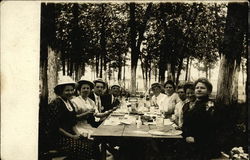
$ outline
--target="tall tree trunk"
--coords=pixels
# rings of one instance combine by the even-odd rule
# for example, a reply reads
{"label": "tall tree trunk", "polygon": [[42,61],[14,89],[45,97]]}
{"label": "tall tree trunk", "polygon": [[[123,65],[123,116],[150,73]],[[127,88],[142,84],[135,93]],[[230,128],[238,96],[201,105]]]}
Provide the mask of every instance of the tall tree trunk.
{"label": "tall tree trunk", "polygon": [[144,67],[142,62],[141,61],[142,74],[143,78],[143,82],[144,90],[147,90],[147,83],[146,80],[147,82],[146,78],[148,76],[144,74],[147,74],[145,71]]}
{"label": "tall tree trunk", "polygon": [[126,83],[126,77],[125,79],[126,75],[126,61],[124,60],[123,73],[123,82],[124,88]]}
{"label": "tall tree trunk", "polygon": [[157,67],[155,67],[155,81],[157,81],[157,77],[158,73],[157,71]]}
{"label": "tall tree trunk", "polygon": [[233,82],[233,77],[236,78],[238,77],[234,77],[235,75],[236,70],[235,65],[236,67],[236,61],[228,60],[225,55],[222,55],[219,71],[218,81],[217,90],[217,96],[216,98],[218,102],[228,105],[234,102],[233,100],[237,98],[232,96],[236,94],[232,93],[236,90],[232,89],[235,88]]}
{"label": "tall tree trunk", "polygon": [[98,76],[99,72],[99,53],[97,53],[96,56],[95,66],[96,68],[96,77],[100,77]]}
{"label": "tall tree trunk", "polygon": [[176,79],[176,85],[180,84],[179,83],[179,77],[182,69],[183,61],[183,57],[181,57],[180,62],[178,66],[178,69]]}
{"label": "tall tree trunk", "polygon": [[48,102],[51,102],[55,97],[56,99],[56,96],[54,92],[54,88],[56,85],[58,81],[58,61],[57,59],[58,57],[56,52],[52,50],[52,48],[48,46],[48,68],[47,72],[48,78]]}
{"label": "tall tree trunk", "polygon": [[175,82],[175,64],[173,62],[171,65],[171,73],[173,82]]}
{"label": "tall tree trunk", "polygon": [[49,47],[54,48],[55,48],[54,42],[55,36],[55,6],[54,4],[50,4],[42,3],[41,6],[41,32],[40,53],[40,78],[39,76],[40,84],[40,90],[39,117],[39,144],[38,148],[40,153],[41,152],[46,151],[48,146],[48,142],[46,142],[46,138],[45,132],[47,117],[48,97],[48,72],[47,74],[48,66],[48,51]]}
{"label": "tall tree trunk", "polygon": [[186,70],[185,77],[185,81],[189,80],[188,79],[189,69],[189,59],[191,58],[187,57]]}
{"label": "tall tree trunk", "polygon": [[101,65],[100,70],[100,78],[103,78],[103,65],[107,62],[103,62],[106,61],[105,57],[107,53],[106,46],[107,42],[106,44],[106,30],[107,22],[104,16],[105,14],[105,4],[103,4],[101,5],[102,15],[103,15],[101,21],[101,30],[100,34],[101,33],[100,37],[101,53],[101,60],[100,60],[101,62],[100,67]]}
{"label": "tall tree trunk", "polygon": [[100,58],[100,70],[99,77],[102,78],[103,76],[103,55],[101,55]]}
{"label": "tall tree trunk", "polygon": [[131,90],[132,94],[135,94],[136,92],[136,74],[138,55],[137,56],[138,52],[136,50],[136,30],[135,25],[136,27],[135,16],[135,3],[130,3],[130,36],[131,40],[130,38],[131,57]]}
{"label": "tall tree trunk", "polygon": [[243,43],[244,35],[247,31],[247,19],[248,7],[247,3],[229,3],[228,6],[228,11],[225,31],[224,34],[224,48],[221,61],[218,80],[217,91],[217,96],[216,98],[219,103],[223,103],[228,105],[237,102],[237,98],[236,95],[238,95],[237,90],[236,91],[237,86],[236,81],[238,84],[238,69],[241,59],[241,55],[243,48]]}
{"label": "tall tree trunk", "polygon": [[104,55],[104,65],[103,63],[104,69],[104,81],[107,82],[108,76],[107,66],[107,62],[106,55]]}
{"label": "tall tree trunk", "polygon": [[190,59],[189,69],[188,74],[188,81],[190,81],[191,77],[191,73],[192,63],[192,59]]}
{"label": "tall tree trunk", "polygon": [[118,70],[118,82],[121,86],[122,73],[122,65],[119,65]]}
{"label": "tall tree trunk", "polygon": [[[132,94],[135,94],[136,92],[136,73],[137,65],[139,57],[140,51],[140,47],[143,40],[143,35],[145,31],[147,22],[149,18],[151,13],[152,3],[151,3],[147,6],[146,11],[143,18],[143,21],[139,29],[137,27],[136,29],[135,12],[135,3],[130,3],[129,5],[130,11],[129,13],[130,17],[129,21],[130,31],[130,39],[131,57],[131,88]],[[138,30],[138,38],[137,35],[137,28]]]}
{"label": "tall tree trunk", "polygon": [[171,64],[169,63],[167,63],[167,80],[173,80],[172,69]]}
{"label": "tall tree trunk", "polygon": [[152,70],[151,68],[149,71],[149,78],[148,85],[152,84],[151,83]]}

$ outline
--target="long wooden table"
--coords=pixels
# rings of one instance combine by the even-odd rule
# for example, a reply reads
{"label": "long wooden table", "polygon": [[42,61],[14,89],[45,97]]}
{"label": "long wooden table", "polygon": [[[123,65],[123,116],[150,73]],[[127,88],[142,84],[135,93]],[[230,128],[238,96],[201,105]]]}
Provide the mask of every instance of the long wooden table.
{"label": "long wooden table", "polygon": [[[106,160],[106,144],[110,142],[114,142],[118,143],[123,142],[129,139],[130,140],[136,140],[141,139],[145,140],[150,139],[166,140],[175,139],[180,139],[183,137],[180,135],[163,135],[165,136],[153,135],[147,132],[150,130],[160,128],[155,125],[141,125],[139,129],[135,123],[129,124],[109,125],[104,125],[104,123],[103,123],[96,129],[95,129],[92,135],[95,139],[97,139],[101,142],[101,146],[102,158]],[[161,126],[164,127],[169,127],[173,129],[175,128],[172,126]],[[109,118],[113,117],[111,115]]]}

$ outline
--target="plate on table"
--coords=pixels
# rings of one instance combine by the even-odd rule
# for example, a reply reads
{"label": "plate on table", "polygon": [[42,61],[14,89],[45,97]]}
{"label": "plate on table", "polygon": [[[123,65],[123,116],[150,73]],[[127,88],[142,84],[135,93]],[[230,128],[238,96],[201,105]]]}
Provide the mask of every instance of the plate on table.
{"label": "plate on table", "polygon": [[180,130],[171,130],[167,132],[166,131],[166,135],[173,136],[181,135],[182,133],[182,131]]}
{"label": "plate on table", "polygon": [[181,135],[182,133],[182,131],[178,130],[169,130],[168,132],[164,132],[159,130],[150,130],[147,132],[153,135],[162,136],[172,136]]}
{"label": "plate on table", "polygon": [[164,132],[157,130],[149,130],[148,133],[152,135],[162,136],[166,136],[166,132]]}

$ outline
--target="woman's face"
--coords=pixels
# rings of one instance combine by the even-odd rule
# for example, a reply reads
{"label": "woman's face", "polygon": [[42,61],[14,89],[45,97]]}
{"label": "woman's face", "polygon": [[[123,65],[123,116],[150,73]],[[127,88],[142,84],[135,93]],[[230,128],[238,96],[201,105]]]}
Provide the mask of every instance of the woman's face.
{"label": "woman's face", "polygon": [[89,85],[87,84],[82,84],[81,88],[80,89],[80,93],[83,98],[87,98],[89,95],[91,90]]}
{"label": "woman's face", "polygon": [[174,89],[172,85],[170,84],[166,84],[165,87],[166,94],[170,96],[171,95],[174,93]]}
{"label": "woman's face", "polygon": [[74,91],[74,87],[71,85],[65,85],[63,90],[62,93],[61,97],[65,99],[70,99],[73,95]]}
{"label": "woman's face", "polygon": [[186,91],[186,96],[188,100],[192,102],[195,101],[195,93],[193,89],[188,88]]}
{"label": "woman's face", "polygon": [[156,86],[152,88],[152,91],[155,96],[158,96],[161,92],[161,91],[160,87]]}
{"label": "woman's face", "polygon": [[199,81],[195,87],[195,95],[197,98],[202,97],[208,96],[210,94],[205,84],[200,82]]}

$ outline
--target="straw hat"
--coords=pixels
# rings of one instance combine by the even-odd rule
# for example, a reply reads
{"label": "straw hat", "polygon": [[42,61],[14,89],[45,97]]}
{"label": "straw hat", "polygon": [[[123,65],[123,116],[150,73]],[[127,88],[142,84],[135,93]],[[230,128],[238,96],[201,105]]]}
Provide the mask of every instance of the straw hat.
{"label": "straw hat", "polygon": [[115,86],[119,87],[120,88],[122,87],[117,83],[113,83],[115,84],[111,85],[110,89],[111,87],[111,89]]}
{"label": "straw hat", "polygon": [[54,90],[56,94],[58,93],[58,89],[62,86],[67,85],[73,85],[75,88],[76,83],[71,77],[67,76],[62,76],[58,81],[57,85],[54,87]]}
{"label": "straw hat", "polygon": [[97,79],[93,81],[94,84],[98,83],[102,83],[105,87],[106,85],[106,83],[100,78]]}
{"label": "straw hat", "polygon": [[151,88],[156,87],[157,87],[161,88],[161,84],[157,82],[152,84],[151,83]]}
{"label": "straw hat", "polygon": [[71,77],[67,76],[62,76],[59,80],[57,86],[56,84],[55,88],[59,86],[66,85],[68,84],[75,85],[76,83]]}
{"label": "straw hat", "polygon": [[87,80],[89,79],[83,76],[81,78],[77,83],[78,87],[77,85],[78,90],[80,86],[84,84],[88,84],[92,90],[94,88],[94,84],[90,81],[92,80]]}

